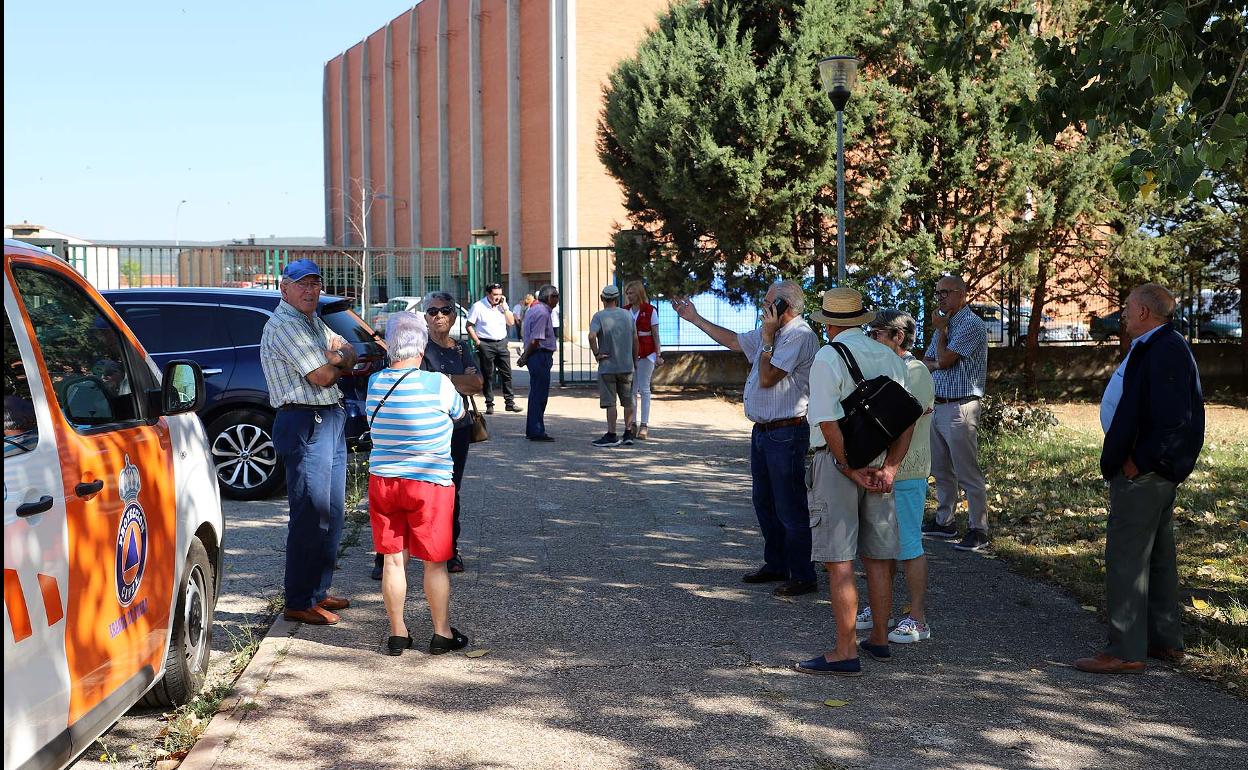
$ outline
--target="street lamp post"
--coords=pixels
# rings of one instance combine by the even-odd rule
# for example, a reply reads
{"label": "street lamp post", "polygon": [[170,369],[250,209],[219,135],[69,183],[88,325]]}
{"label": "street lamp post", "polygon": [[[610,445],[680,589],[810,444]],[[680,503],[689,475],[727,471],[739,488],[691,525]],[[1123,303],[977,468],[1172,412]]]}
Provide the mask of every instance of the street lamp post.
{"label": "street lamp post", "polygon": [[856,82],[857,72],[857,58],[849,56],[831,56],[818,61],[819,72],[823,88],[831,100],[836,111],[837,142],[836,146],[837,176],[837,285],[842,287],[845,283],[846,265],[844,201],[843,112]]}
{"label": "street lamp post", "polygon": [[180,214],[180,210],[183,204],[187,203],[187,200],[183,199],[178,204],[175,210],[175,216],[174,231],[175,249],[180,247],[180,242],[178,236],[178,226]]}

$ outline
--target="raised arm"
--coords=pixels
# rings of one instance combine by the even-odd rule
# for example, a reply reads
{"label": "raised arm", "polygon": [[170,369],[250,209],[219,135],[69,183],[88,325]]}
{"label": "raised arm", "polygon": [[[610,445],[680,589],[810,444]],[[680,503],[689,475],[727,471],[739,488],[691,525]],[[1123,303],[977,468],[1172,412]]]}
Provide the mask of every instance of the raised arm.
{"label": "raised arm", "polygon": [[685,297],[676,297],[672,299],[672,304],[679,317],[693,324],[709,336],[717,343],[729,349],[740,352],[742,350],[737,333],[710,322],[699,314],[692,301]]}

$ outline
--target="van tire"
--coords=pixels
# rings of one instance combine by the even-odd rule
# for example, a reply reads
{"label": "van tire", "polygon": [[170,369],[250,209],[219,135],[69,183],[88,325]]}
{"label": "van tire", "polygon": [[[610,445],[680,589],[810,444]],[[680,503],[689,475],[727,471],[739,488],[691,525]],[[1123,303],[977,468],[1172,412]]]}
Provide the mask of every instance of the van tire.
{"label": "van tire", "polygon": [[144,697],[142,705],[150,707],[180,706],[190,701],[200,690],[208,670],[212,647],[212,636],[215,606],[215,576],[205,548],[199,539],[195,538],[191,542],[178,588],[178,598],[172,624],[172,632],[162,677]]}
{"label": "van tire", "polygon": [[[223,496],[231,499],[244,500],[266,499],[275,494],[284,483],[285,474],[283,462],[273,446],[273,428],[274,418],[271,413],[255,408],[243,408],[230,411],[214,419],[207,427],[209,445],[216,476]],[[243,458],[234,456],[240,450],[257,452],[254,456]],[[247,475],[268,473],[258,482],[255,475],[249,479]],[[218,463],[232,463],[224,468],[219,468]]]}

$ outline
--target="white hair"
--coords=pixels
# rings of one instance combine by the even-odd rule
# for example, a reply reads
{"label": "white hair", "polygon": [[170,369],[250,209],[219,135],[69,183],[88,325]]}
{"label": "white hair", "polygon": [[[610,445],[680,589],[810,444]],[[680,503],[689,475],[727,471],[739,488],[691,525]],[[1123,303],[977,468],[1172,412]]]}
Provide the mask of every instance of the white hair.
{"label": "white hair", "polygon": [[409,312],[397,312],[387,316],[385,338],[388,350],[388,356],[391,363],[424,355],[428,340],[428,327],[423,315]]}
{"label": "white hair", "polygon": [[797,282],[790,280],[784,280],[774,284],[775,292],[778,298],[783,298],[794,311],[801,316],[805,307],[805,293],[802,287]]}
{"label": "white hair", "polygon": [[422,307],[427,308],[431,300],[440,300],[448,302],[450,306],[454,307],[457,303],[454,295],[447,291],[441,290],[433,290],[426,294],[422,302]]}

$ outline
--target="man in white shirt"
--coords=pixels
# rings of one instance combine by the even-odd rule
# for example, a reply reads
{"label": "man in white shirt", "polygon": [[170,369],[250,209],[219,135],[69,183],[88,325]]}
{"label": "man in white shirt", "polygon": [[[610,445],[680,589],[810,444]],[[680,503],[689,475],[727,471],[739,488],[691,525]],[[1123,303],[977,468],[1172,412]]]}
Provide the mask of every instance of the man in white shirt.
{"label": "man in white shirt", "polygon": [[[851,469],[846,458],[845,439],[838,422],[845,414],[841,403],[857,386],[842,355],[831,344],[819,349],[811,369],[809,409],[807,413],[814,456],[808,475],[812,560],[823,562],[828,575],[837,632],[835,650],[795,665],[799,672],[825,675],[860,676],[859,649],[878,661],[891,659],[885,622],[874,623],[869,639],[858,646],[856,635],[857,590],[854,583],[853,558],[860,556],[866,575],[873,618],[888,619],[892,600],[892,576],[900,542],[892,489],[896,473],[909,448],[913,425],[865,468]],[[905,367],[900,357],[887,347],[867,337],[860,326],[875,320],[876,312],[865,310],[861,295],[851,288],[835,288],[824,292],[822,311],[811,313],[811,319],[826,324],[829,341],[841,344],[856,362],[865,381],[884,375],[905,387]]]}
{"label": "man in white shirt", "polygon": [[516,403],[512,383],[510,352],[507,344],[508,328],[515,325],[515,316],[507,304],[501,284],[493,283],[487,287],[485,296],[473,304],[466,322],[467,332],[477,347],[480,369],[484,382],[483,394],[486,404],[486,414],[494,414],[493,378],[497,370],[504,394],[506,410],[512,412],[523,411]]}

